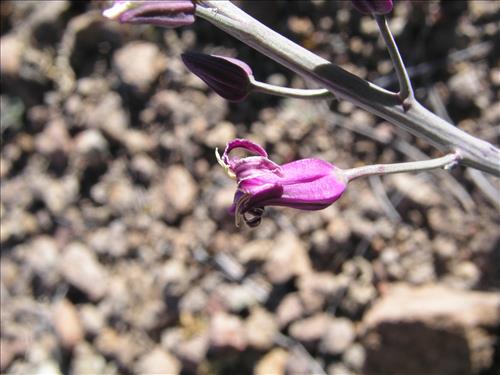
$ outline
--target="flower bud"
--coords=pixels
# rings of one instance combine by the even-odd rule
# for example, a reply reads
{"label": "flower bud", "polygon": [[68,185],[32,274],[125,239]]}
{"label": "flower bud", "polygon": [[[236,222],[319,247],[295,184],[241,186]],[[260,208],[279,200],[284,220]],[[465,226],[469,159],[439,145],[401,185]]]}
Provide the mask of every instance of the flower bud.
{"label": "flower bud", "polygon": [[162,27],[173,28],[192,24],[194,21],[195,5],[193,1],[189,0],[137,1],[133,1],[115,0],[111,8],[104,10],[103,15],[108,18],[117,19],[122,23],[151,24]]}
{"label": "flower bud", "polygon": [[393,0],[351,0],[354,7],[360,12],[364,14],[386,14],[392,11],[393,5]]}
{"label": "flower bud", "polygon": [[227,100],[237,102],[242,100],[248,95],[252,88],[251,81],[253,74],[251,69],[246,63],[234,58],[190,52],[182,54],[182,60],[189,70],[200,78],[212,89],[218,94]]}

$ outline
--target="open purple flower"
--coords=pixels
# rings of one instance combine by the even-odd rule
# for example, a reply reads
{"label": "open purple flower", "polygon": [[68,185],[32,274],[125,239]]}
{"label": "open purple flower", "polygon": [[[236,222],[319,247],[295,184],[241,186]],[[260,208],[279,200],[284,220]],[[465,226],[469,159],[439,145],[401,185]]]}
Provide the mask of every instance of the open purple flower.
{"label": "open purple flower", "polygon": [[354,7],[360,12],[364,14],[386,14],[392,11],[393,7],[393,0],[351,0]]}
{"label": "open purple flower", "polygon": [[115,0],[111,8],[107,9],[103,12],[103,16],[113,19],[117,19],[122,23],[147,24],[151,24],[164,27],[171,28],[192,24],[194,21],[195,5],[192,0],[177,0],[135,1]]}
{"label": "open purple flower", "polygon": [[[242,139],[235,139],[227,144],[227,145],[221,158],[217,152],[218,161],[226,170],[230,176],[236,179],[238,186],[230,212],[235,215],[237,227],[242,218],[248,226],[254,227],[260,224],[265,206],[283,206],[306,210],[319,210],[327,207],[340,198],[346,187],[347,182],[341,170],[326,161],[313,158],[297,160],[280,166],[269,159],[265,150],[260,146],[248,140]],[[241,158],[228,156],[231,151],[239,148],[243,149],[255,155]]]}
{"label": "open purple flower", "polygon": [[218,94],[227,100],[236,102],[244,99],[252,89],[251,84],[253,73],[250,67],[242,61],[234,58],[191,52],[186,52],[181,55],[183,61],[189,70],[200,78],[213,90]]}

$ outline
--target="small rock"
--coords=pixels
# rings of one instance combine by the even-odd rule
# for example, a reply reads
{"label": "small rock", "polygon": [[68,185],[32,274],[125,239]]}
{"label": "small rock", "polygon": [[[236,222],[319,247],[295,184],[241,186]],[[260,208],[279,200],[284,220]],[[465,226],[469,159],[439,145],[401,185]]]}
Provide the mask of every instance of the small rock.
{"label": "small rock", "polygon": [[351,345],[355,338],[355,334],[354,327],[352,323],[349,319],[343,318],[334,319],[329,325],[327,329],[322,338],[320,346],[322,351],[328,354],[336,355],[342,353]]}
{"label": "small rock", "polygon": [[2,52],[0,55],[1,56],[0,65],[0,69],[2,74],[8,74],[13,76],[17,76],[19,74],[19,70],[21,66],[23,53],[25,48],[20,38],[14,33],[9,34],[5,35],[0,38],[0,48]]}
{"label": "small rock", "polygon": [[189,286],[190,279],[188,270],[184,262],[177,259],[171,259],[164,264],[159,271],[159,276],[160,284],[166,296],[171,297],[179,297],[183,295],[187,290]]}
{"label": "small rock", "polygon": [[182,166],[175,165],[168,168],[164,180],[164,189],[165,199],[167,206],[167,210],[174,210],[174,213],[183,215],[191,211],[196,203],[198,192],[198,188],[196,182],[188,171]]}
{"label": "small rock", "polygon": [[94,158],[98,155],[106,155],[108,151],[108,143],[99,130],[95,129],[88,129],[78,134],[75,140],[75,144],[76,152],[82,156],[86,158]]}
{"label": "small rock", "polygon": [[289,331],[291,336],[301,342],[305,344],[314,344],[320,341],[322,337],[327,330],[331,323],[331,318],[326,314],[321,313],[311,317],[300,320],[293,323],[290,327]]}
{"label": "small rock", "polygon": [[179,374],[181,367],[180,362],[173,355],[157,346],[156,348],[141,357],[138,361],[134,367],[134,372],[140,374]]}
{"label": "small rock", "polygon": [[442,201],[442,197],[433,185],[429,182],[425,181],[420,177],[408,174],[395,174],[387,177],[389,182],[394,185],[396,189],[402,193],[414,202],[424,207],[429,207],[437,205]]}
{"label": "small rock", "polygon": [[334,276],[328,272],[319,272],[317,273],[311,273],[299,277],[297,284],[299,290],[299,294],[306,313],[312,313],[323,308],[326,301],[331,299],[346,289],[349,282],[344,276]]}
{"label": "small rock", "polygon": [[281,233],[276,239],[275,245],[264,266],[264,270],[271,282],[275,284],[278,284],[286,282],[292,277],[306,274],[310,272],[312,268],[305,244],[292,233]]}
{"label": "small rock", "polygon": [[90,247],[98,254],[105,254],[114,257],[120,257],[125,255],[128,251],[127,236],[127,229],[122,220],[115,220],[107,227],[101,227],[92,233],[90,234],[89,243]]}
{"label": "small rock", "polygon": [[347,368],[344,364],[340,363],[335,363],[331,365],[329,365],[327,371],[328,375],[354,375],[354,373]]}
{"label": "small rock", "polygon": [[90,335],[97,335],[105,326],[105,319],[102,312],[93,304],[83,304],[79,306],[80,319],[83,327],[86,333]]}
{"label": "small rock", "polygon": [[290,323],[300,318],[304,315],[304,308],[301,299],[297,293],[291,293],[286,295],[279,305],[276,311],[277,319],[278,323],[281,328],[286,327]]}
{"label": "small rock", "polygon": [[[421,374],[428,373],[451,374],[476,374],[492,366],[493,360],[495,338],[487,330],[500,326],[500,293],[486,292],[475,292],[456,290],[437,285],[422,287],[412,287],[403,284],[393,286],[365,315],[363,323],[366,332],[364,340],[367,353],[363,374]],[[433,350],[428,350],[431,341]]]}
{"label": "small rock", "polygon": [[130,164],[131,170],[134,175],[139,181],[147,183],[151,182],[158,174],[158,167],[155,161],[146,154],[139,154],[134,156]]}
{"label": "small rock", "polygon": [[52,311],[52,318],[54,327],[57,335],[63,347],[70,350],[78,344],[83,338],[83,328],[77,311],[74,305],[68,299],[62,299],[54,304]]}
{"label": "small rock", "polygon": [[230,315],[222,312],[218,312],[211,318],[209,334],[210,340],[210,346],[215,349],[219,349],[230,348],[239,351],[243,351],[247,345],[247,340],[245,334],[245,330],[241,319],[234,315]]}
{"label": "small rock", "polygon": [[189,366],[196,367],[203,362],[206,356],[207,350],[208,352],[209,340],[208,333],[203,333],[195,336],[186,340],[177,343],[173,349],[174,353],[185,363]]}
{"label": "small rock", "polygon": [[139,356],[148,350],[147,344],[143,342],[142,336],[136,337],[132,334],[120,334],[116,331],[110,328],[105,328],[99,333],[94,342],[96,348],[105,356],[115,358],[120,365],[128,367],[132,367]]}
{"label": "small rock", "polygon": [[258,350],[267,350],[272,347],[275,336],[278,331],[277,323],[276,323],[272,314],[261,308],[259,307],[253,309],[245,324],[246,335],[248,340],[248,344]]}
{"label": "small rock", "polygon": [[359,343],[355,343],[349,347],[344,353],[342,357],[343,362],[350,368],[360,373],[363,367],[365,360],[366,356],[366,352],[363,346]]}
{"label": "small rock", "polygon": [[238,258],[241,263],[246,264],[250,262],[261,262],[265,261],[268,255],[270,254],[273,247],[273,241],[261,239],[257,239],[246,243],[239,249],[238,254]]}
{"label": "small rock", "polygon": [[117,374],[118,372],[114,366],[107,364],[105,358],[95,352],[91,345],[86,342],[82,342],[76,346],[73,353],[73,357],[71,363],[71,374],[80,375],[86,375],[91,374],[100,375]]}
{"label": "small rock", "polygon": [[[166,66],[166,57],[160,51],[156,44],[148,42],[130,42],[115,52],[113,58],[113,62],[123,82],[138,89],[141,92],[147,92],[150,88],[161,72],[165,70]],[[136,60],[139,55],[141,60]]]}
{"label": "small rock", "polygon": [[231,312],[240,312],[244,309],[250,307],[254,305],[258,302],[255,296],[252,291],[242,285],[238,284],[231,284],[225,283],[220,285],[217,289],[216,293]]}
{"label": "small rock", "polygon": [[123,133],[121,139],[122,141],[131,155],[142,153],[147,153],[153,151],[157,144],[156,140],[150,135],[142,131],[137,130],[133,129],[130,129]]}
{"label": "small rock", "polygon": [[53,238],[45,235],[42,235],[34,238],[30,245],[30,249],[27,253],[27,261],[33,269],[35,273],[45,278],[52,278],[52,274],[57,274],[57,266],[59,254],[58,246]]}
{"label": "small rock", "polygon": [[37,151],[43,155],[49,156],[53,156],[56,152],[60,151],[64,154],[68,153],[71,149],[72,143],[68,130],[67,124],[63,118],[58,117],[50,121],[42,132],[36,135],[35,142],[35,147]]}
{"label": "small rock", "polygon": [[197,287],[191,287],[182,298],[179,304],[179,308],[181,312],[194,314],[203,312],[206,307],[207,299],[207,295],[201,288]]}
{"label": "small rock", "polygon": [[86,294],[91,300],[96,301],[103,297],[106,292],[108,276],[105,269],[98,261],[94,254],[83,244],[74,242],[67,246],[59,262],[59,269],[64,278],[71,284]]}
{"label": "small rock", "polygon": [[256,365],[254,371],[254,375],[285,375],[287,358],[288,358],[288,353],[284,349],[280,348],[275,348],[262,357]]}
{"label": "small rock", "polygon": [[212,129],[208,131],[208,134],[205,133],[204,141],[205,145],[211,148],[224,148],[228,142],[236,137],[236,132],[235,127],[232,123],[224,121],[219,123]]}

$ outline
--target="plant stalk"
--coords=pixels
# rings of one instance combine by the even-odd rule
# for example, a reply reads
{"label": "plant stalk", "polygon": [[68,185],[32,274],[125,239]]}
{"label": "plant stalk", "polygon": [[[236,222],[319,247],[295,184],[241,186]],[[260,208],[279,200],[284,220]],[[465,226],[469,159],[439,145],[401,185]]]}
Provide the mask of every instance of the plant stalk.
{"label": "plant stalk", "polygon": [[466,166],[476,168],[500,177],[500,149],[463,131],[439,117],[425,108],[414,99],[410,99],[409,105],[403,106],[403,102],[398,95],[362,79],[333,64],[291,41],[259,22],[229,1],[205,0],[199,2],[196,8],[196,14],[255,49],[306,78],[312,79],[333,93],[337,98],[347,100],[372,113],[428,141],[444,152],[459,152],[461,156],[461,163]]}

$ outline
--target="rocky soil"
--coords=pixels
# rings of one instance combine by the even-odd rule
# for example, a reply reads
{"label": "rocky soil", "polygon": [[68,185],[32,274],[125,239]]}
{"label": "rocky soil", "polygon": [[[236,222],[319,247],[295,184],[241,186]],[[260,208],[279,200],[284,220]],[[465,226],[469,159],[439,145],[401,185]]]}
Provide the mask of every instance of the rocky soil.
{"label": "rocky soil", "polygon": [[[498,374],[500,370],[500,247],[498,178],[484,181],[464,169],[370,179],[353,183],[339,202],[320,212],[301,212],[290,209],[268,209],[258,229],[236,228],[228,210],[235,187],[215,161],[214,150],[235,137],[247,137],[263,145],[277,163],[315,155],[345,168],[368,163],[406,161],[439,154],[429,145],[344,101],[310,102],[253,95],[240,104],[226,103],[183,67],[179,53],[189,50],[237,56],[251,65],[258,80],[297,87],[313,86],[201,20],[187,28],[173,30],[123,25],[102,19],[103,1],[2,1],[1,6],[1,152],[0,156],[1,332],[0,372],[11,374],[248,374]],[[498,144],[500,70],[498,66],[500,5],[494,1],[398,2],[390,22],[412,74],[417,96],[429,107],[471,133]],[[391,66],[372,19],[355,14],[348,2],[321,1],[255,2],[242,2],[247,11],[288,37],[362,77],[395,89]]]}

